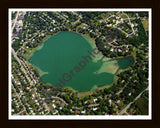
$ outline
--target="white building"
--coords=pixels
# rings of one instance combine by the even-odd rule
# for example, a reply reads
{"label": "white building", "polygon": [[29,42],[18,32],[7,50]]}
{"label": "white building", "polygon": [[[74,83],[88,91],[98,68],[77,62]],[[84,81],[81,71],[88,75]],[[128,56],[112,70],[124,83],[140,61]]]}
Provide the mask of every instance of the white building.
{"label": "white building", "polygon": [[92,100],[95,102],[97,101],[97,98]]}
{"label": "white building", "polygon": [[53,108],[57,108],[56,107],[53,103],[52,106]]}
{"label": "white building", "polygon": [[97,108],[93,108],[93,111],[97,110]]}
{"label": "white building", "polygon": [[83,110],[85,111],[81,111],[81,114],[82,112],[83,114],[87,111]]}

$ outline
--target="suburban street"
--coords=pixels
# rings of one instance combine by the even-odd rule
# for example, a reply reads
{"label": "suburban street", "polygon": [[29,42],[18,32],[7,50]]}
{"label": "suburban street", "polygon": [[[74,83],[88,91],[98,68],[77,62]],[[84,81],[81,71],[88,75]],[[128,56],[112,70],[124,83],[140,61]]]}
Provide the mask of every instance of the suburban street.
{"label": "suburban street", "polygon": [[29,80],[31,85],[33,85],[33,81],[29,78],[27,73],[25,69],[23,67],[21,63],[21,61],[17,56],[13,48],[12,51],[12,52],[14,56],[20,65],[22,70],[25,74],[26,78]]}
{"label": "suburban street", "polygon": [[[17,22],[18,14],[19,16],[19,11],[17,11],[16,17],[13,24],[12,28],[11,29],[12,34],[13,32],[13,30]],[[13,43],[12,41],[11,43]]]}
{"label": "suburban street", "polygon": [[119,114],[119,115],[123,115],[121,114],[126,113],[127,110],[131,105],[132,104],[138,99],[139,99],[143,92],[149,89],[149,87],[148,87],[140,93],[134,100],[134,101],[129,103]]}
{"label": "suburban street", "polygon": [[[145,12],[112,11],[100,12],[66,11],[25,11],[11,11],[11,25],[10,27],[12,34],[10,32],[11,60],[11,80],[12,82],[11,86],[12,91],[11,95],[12,107],[11,114],[14,115],[91,115],[121,115],[125,114],[129,115],[134,114],[126,111],[131,107],[131,105],[141,97],[144,91],[148,90],[148,60],[149,60],[148,53],[149,50],[148,45],[148,30],[145,28],[143,23],[146,18],[145,25],[147,28],[148,16]],[[32,57],[36,60],[29,59],[30,54],[39,47],[41,43],[51,41],[50,46],[45,48],[55,48],[53,41],[47,38],[49,38],[56,35],[57,44],[62,46],[56,46],[61,49],[64,41],[64,46],[69,44],[65,42],[71,42],[70,38],[75,40],[71,46],[74,46],[76,41],[79,42],[80,37],[89,38],[86,40],[89,44],[92,43],[98,49],[103,57],[98,57],[105,60],[104,56],[108,62],[113,60],[116,62],[99,65],[101,67],[93,67],[93,72],[97,72],[92,76],[84,76],[88,73],[84,73],[83,77],[79,77],[80,81],[74,81],[70,83],[64,88],[56,88],[54,83],[63,69],[63,72],[67,72],[70,68],[67,63],[65,68],[59,68],[65,65],[57,60],[55,60],[59,54],[59,50],[50,50],[46,49],[43,51],[43,47],[37,52],[40,57]],[[85,53],[81,43],[79,48],[78,44],[72,49],[79,53]],[[61,52],[62,56],[73,56],[62,50],[65,52]],[[112,80],[112,87],[108,86],[108,81]],[[78,95],[85,90],[86,95]],[[115,73],[109,73],[112,69],[116,70]],[[139,112],[134,108],[135,115]],[[63,40],[58,44],[59,38]],[[64,34],[68,34],[66,39]],[[90,87],[87,85],[92,85],[95,87]],[[80,86],[77,91],[76,86]],[[55,62],[58,66],[54,66]],[[107,77],[99,77],[102,75]],[[85,78],[90,78],[89,81]],[[68,46],[64,48],[67,50]],[[62,59],[60,56],[58,59]],[[102,88],[99,86],[105,86]],[[146,92],[148,98],[148,92]],[[103,69],[102,66],[106,67]],[[51,58],[46,58],[51,56]],[[104,72],[99,71],[104,70]]]}
{"label": "suburban street", "polygon": [[[16,93],[16,95],[21,103],[24,109],[24,112],[25,110],[27,114],[26,108],[23,104],[18,93],[17,94],[16,90],[12,84],[12,86],[13,88]],[[17,113],[17,115],[18,115],[18,114]]]}

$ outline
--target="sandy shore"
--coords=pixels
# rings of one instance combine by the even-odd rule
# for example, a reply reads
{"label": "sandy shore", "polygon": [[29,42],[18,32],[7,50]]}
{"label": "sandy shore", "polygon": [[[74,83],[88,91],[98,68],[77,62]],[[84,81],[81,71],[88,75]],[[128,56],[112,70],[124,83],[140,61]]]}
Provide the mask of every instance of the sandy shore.
{"label": "sandy shore", "polygon": [[[105,62],[102,66],[97,72],[98,73],[106,72],[114,74],[116,73],[116,75],[123,71],[125,70],[120,70],[119,71],[119,66],[114,64],[118,63],[117,62],[116,60],[121,58],[125,58],[123,57],[119,57],[114,60],[114,58],[112,61],[108,62],[108,63],[112,63],[110,65],[108,64],[107,63],[108,59],[109,60],[113,58],[110,58],[105,57],[104,56],[101,52],[99,52],[96,58],[93,59],[98,60],[103,57],[103,62],[105,59],[106,63],[105,65]],[[119,77],[115,76],[112,84],[110,85],[105,85],[101,87],[94,86],[92,90],[85,92],[78,92],[73,89],[74,88],[66,87],[72,90],[73,92],[77,92],[78,96],[81,97],[88,95],[94,94],[92,93],[96,91],[94,90],[99,90],[111,87],[112,85],[113,87],[113,83],[114,83],[119,79],[117,78]],[[59,32],[56,33],[51,35],[48,35],[44,38],[43,39],[39,46],[33,49],[28,53],[27,58],[27,62],[28,60],[28,58],[30,58],[36,49],[37,50],[38,50],[42,48],[44,44],[43,43],[49,38],[54,35],[58,34]],[[83,35],[85,39],[89,42],[93,49],[98,47],[96,45],[95,43],[95,39],[90,38],[88,34],[84,34],[78,33],[79,34]],[[133,55],[134,61],[135,59]],[[40,74],[42,75],[41,73],[43,73],[42,71]],[[72,32],[71,30],[70,32]],[[78,32],[74,32],[76,33]],[[124,69],[126,70],[128,69]]]}

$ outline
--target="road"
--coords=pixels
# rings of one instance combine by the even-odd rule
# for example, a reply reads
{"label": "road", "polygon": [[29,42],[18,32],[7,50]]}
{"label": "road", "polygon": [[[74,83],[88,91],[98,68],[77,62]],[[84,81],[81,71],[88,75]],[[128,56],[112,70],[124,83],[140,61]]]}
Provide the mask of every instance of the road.
{"label": "road", "polygon": [[131,22],[129,16],[123,12],[121,12],[125,15],[126,15],[129,21],[129,23],[132,29],[132,33],[128,35],[135,34],[135,32],[132,25],[131,26]]}
{"label": "road", "polygon": [[[95,107],[100,105],[98,104],[92,104],[88,105],[88,107]],[[76,109],[83,109],[83,107],[74,107],[74,106],[71,108]]]}
{"label": "road", "polygon": [[67,105],[69,104],[67,103],[61,98],[60,97],[52,96],[52,98],[58,99],[65,103]]}
{"label": "road", "polygon": [[[11,29],[11,30],[13,34],[13,30],[16,24],[18,18],[19,12],[19,10],[16,15],[16,17],[14,21],[13,25]],[[11,43],[12,43],[12,42],[11,41]]]}
{"label": "road", "polygon": [[[131,24],[131,19],[130,21],[131,17],[130,19],[129,16],[123,12],[122,11],[123,15],[126,15],[128,20],[129,20],[129,23],[132,29],[132,33],[129,34],[122,30],[123,29],[117,28],[117,24],[118,23],[115,24],[116,26],[113,27],[116,28],[120,30],[122,32],[128,36],[129,36],[135,33],[135,32],[132,25]],[[110,16],[106,19],[103,21],[107,20],[112,17],[117,16],[113,14],[113,15]],[[119,13],[119,12],[118,11],[118,13]]]}
{"label": "road", "polygon": [[87,107],[94,107],[99,106],[99,104],[91,104]]}
{"label": "road", "polygon": [[[16,95],[21,103],[24,109],[23,111],[25,111],[26,111],[27,115],[28,113],[25,106],[23,104],[20,98],[20,97],[16,91],[16,90],[12,84],[12,86],[13,88],[16,94]],[[20,114],[22,111],[19,112]],[[16,113],[16,115],[17,115],[17,114]]]}
{"label": "road", "polygon": [[18,16],[19,14],[19,10],[16,15],[16,17],[13,24],[12,31],[13,33],[13,30],[17,21]]}
{"label": "road", "polygon": [[[24,42],[22,46],[16,51],[16,55],[28,42],[27,40],[26,42]],[[39,34],[39,29],[35,35],[34,33],[34,36],[30,39],[28,40],[30,41],[36,36]],[[21,42],[22,42],[22,41],[21,40]]]}
{"label": "road", "polygon": [[33,84],[33,83],[29,77],[28,77],[27,73],[23,67],[23,64],[22,66],[21,61],[17,56],[13,48],[12,51],[12,52],[16,60],[17,60],[20,65],[22,70],[25,74],[26,77],[31,84],[32,86]]}
{"label": "road", "polygon": [[[31,85],[33,85],[33,81],[30,78],[32,78],[31,76],[29,77],[25,69],[24,69],[23,65],[26,65],[23,63],[23,61],[21,61],[18,57],[15,51],[14,51],[14,49],[12,48],[12,52],[16,60],[18,61],[19,64],[20,64],[22,71],[24,72],[27,79],[27,78]],[[13,30],[15,26],[16,25],[17,19],[18,19],[19,11],[17,12],[15,20],[14,20],[13,26],[12,26],[12,33],[13,33]],[[44,101],[43,104],[49,112],[50,111],[49,107],[47,105]],[[20,100],[20,96],[16,93],[17,96],[21,102],[22,101]],[[25,111],[27,112],[25,106],[23,106]],[[13,42],[11,41],[11,45]],[[14,89],[15,90],[15,89]],[[21,103],[22,103],[22,102]],[[23,104],[22,104],[23,105]],[[21,112],[20,113],[21,113]]]}
{"label": "road", "polygon": [[149,87],[148,87],[140,93],[134,100],[134,101],[129,103],[119,114],[119,115],[123,115],[121,114],[126,113],[126,111],[131,105],[133,103],[139,98],[140,98],[140,97],[144,91],[148,90]]}
{"label": "road", "polygon": [[[31,81],[32,86],[33,84],[31,80],[28,76],[26,72],[21,63],[21,60],[18,58],[16,53],[12,47],[12,52],[15,58],[18,62],[20,65],[22,70],[25,74],[25,75],[29,81],[30,83]],[[16,17],[14,21],[12,29],[12,34],[13,32],[13,30],[16,24],[18,18],[19,12],[19,10],[16,15]],[[11,45],[13,43],[11,40]]]}
{"label": "road", "polygon": [[50,112],[50,108],[48,106],[45,101],[43,101],[43,105],[44,105],[48,112]]}

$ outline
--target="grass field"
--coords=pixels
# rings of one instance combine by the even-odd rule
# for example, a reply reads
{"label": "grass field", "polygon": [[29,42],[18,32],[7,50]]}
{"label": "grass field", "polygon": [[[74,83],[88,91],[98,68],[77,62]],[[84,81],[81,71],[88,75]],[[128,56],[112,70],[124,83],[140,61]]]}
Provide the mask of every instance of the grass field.
{"label": "grass field", "polygon": [[143,98],[140,98],[136,101],[137,105],[138,108],[142,114],[143,115],[148,115],[148,101],[147,100]]}
{"label": "grass field", "polygon": [[148,114],[149,110],[149,105],[148,101],[149,103],[148,96],[148,91],[144,91],[146,92],[143,92],[142,96],[137,100],[133,103],[129,109],[127,109],[127,112],[132,115],[148,115],[149,113]]}
{"label": "grass field", "polygon": [[143,25],[146,31],[148,31],[149,27],[149,23],[148,19],[143,19],[145,20],[142,20]]}

